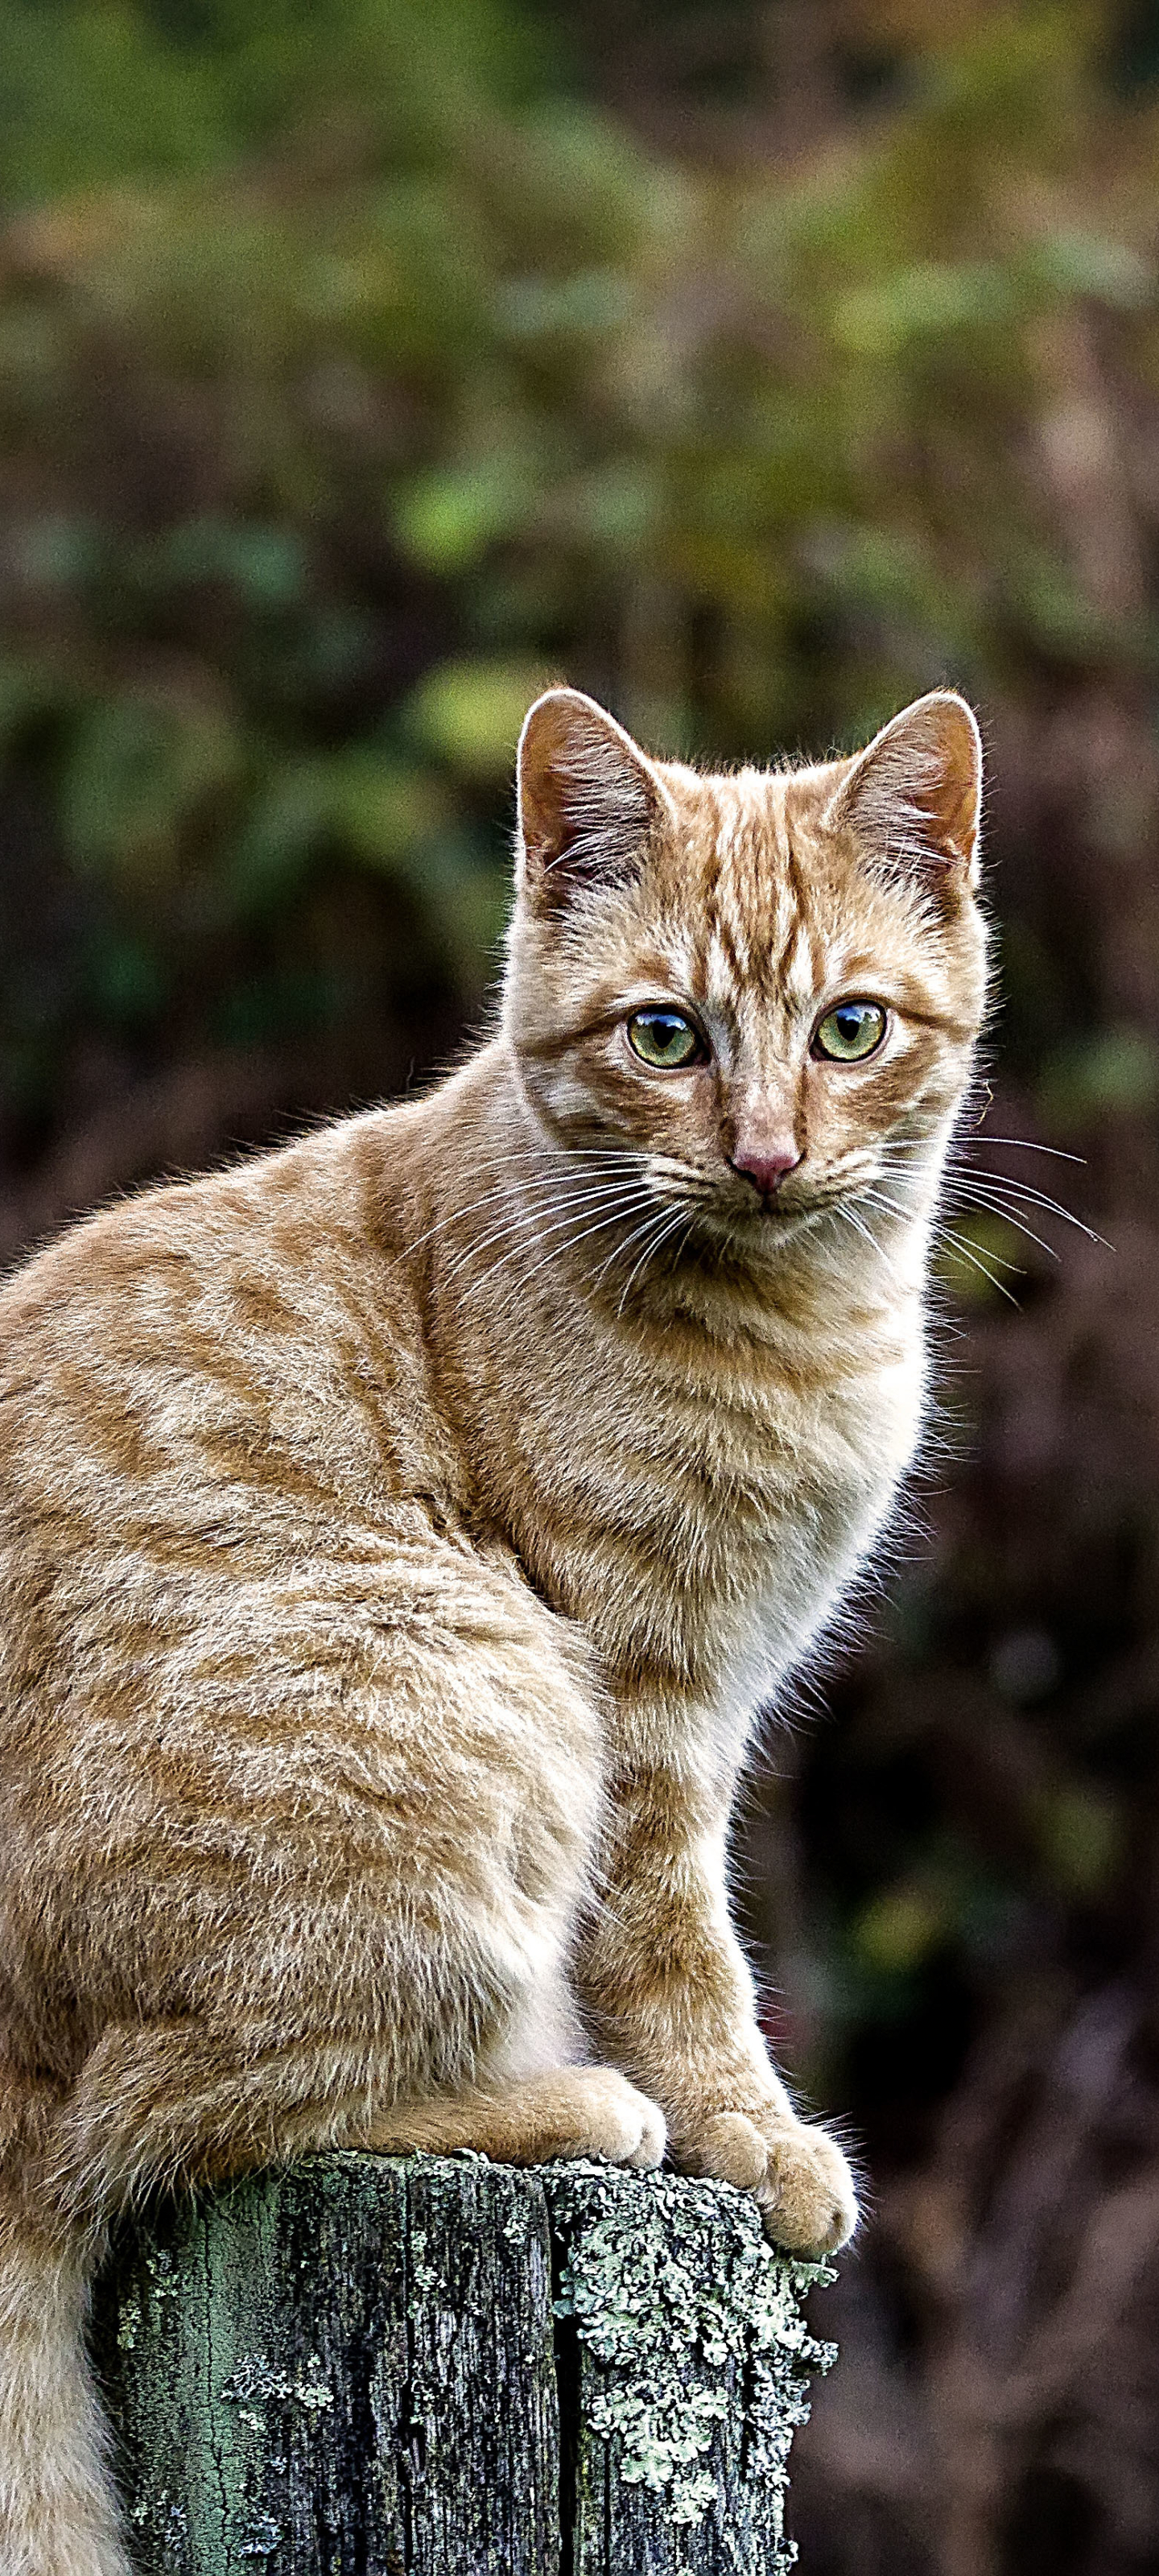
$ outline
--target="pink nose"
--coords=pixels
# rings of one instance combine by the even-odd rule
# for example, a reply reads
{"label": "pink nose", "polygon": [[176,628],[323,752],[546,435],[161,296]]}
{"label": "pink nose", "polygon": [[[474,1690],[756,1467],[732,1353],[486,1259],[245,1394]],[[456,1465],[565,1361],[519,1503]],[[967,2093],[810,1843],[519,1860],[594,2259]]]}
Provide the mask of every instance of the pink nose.
{"label": "pink nose", "polygon": [[739,1151],[733,1158],[733,1169],[751,1180],[761,1195],[770,1196],[776,1192],[787,1175],[798,1167],[802,1157],[793,1144],[786,1142],[781,1148],[765,1153]]}

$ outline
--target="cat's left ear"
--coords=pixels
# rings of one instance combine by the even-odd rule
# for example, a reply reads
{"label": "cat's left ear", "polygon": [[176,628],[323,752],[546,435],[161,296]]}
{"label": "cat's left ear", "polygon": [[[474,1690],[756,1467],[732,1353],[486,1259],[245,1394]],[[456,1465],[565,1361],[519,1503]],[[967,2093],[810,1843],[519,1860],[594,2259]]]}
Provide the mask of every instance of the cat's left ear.
{"label": "cat's left ear", "polygon": [[616,720],[585,694],[557,687],[536,701],[525,720],[518,749],[519,885],[526,898],[556,910],[582,887],[626,882],[634,874],[666,801],[661,783],[648,760]]}
{"label": "cat's left ear", "polygon": [[826,823],[850,825],[869,849],[895,870],[954,875],[972,886],[977,878],[982,779],[982,744],[977,723],[966,701],[955,692],[938,690],[921,698],[893,719],[851,764],[826,811]]}

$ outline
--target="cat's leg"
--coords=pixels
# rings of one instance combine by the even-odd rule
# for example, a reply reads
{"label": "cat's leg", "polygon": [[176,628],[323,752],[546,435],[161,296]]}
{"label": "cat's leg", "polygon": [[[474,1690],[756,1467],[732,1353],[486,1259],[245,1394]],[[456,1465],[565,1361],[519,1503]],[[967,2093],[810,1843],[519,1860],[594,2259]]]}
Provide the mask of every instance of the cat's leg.
{"label": "cat's leg", "polygon": [[59,2239],[97,2233],[113,2211],[149,2181],[214,2183],[325,2148],[443,2154],[470,2147],[498,2161],[522,2165],[587,2155],[644,2170],[658,2166],[666,2145],[661,2112],[614,2067],[602,2065],[563,2066],[520,2080],[473,2086],[389,2106],[390,2054],[370,2043],[286,2035],[254,2058],[227,2030],[162,2024],[146,2031],[123,2027],[105,2032],[63,2105],[36,2186]]}
{"label": "cat's leg", "polygon": [[68,2212],[112,2211],[151,2180],[210,2179],[326,2146],[456,2144],[519,2160],[583,2152],[648,2164],[663,2152],[663,2119],[613,2068],[595,2068],[570,1990],[569,1957],[597,1863],[604,1758],[603,1727],[585,1647],[505,1565],[425,1538],[390,1564],[323,1564],[285,1584],[215,1599],[213,1628],[176,1633],[171,1657],[154,1665],[138,1702],[118,1703],[121,1743],[93,1735],[77,1799],[116,1818],[126,1856],[113,1909],[87,1923],[77,1967],[106,1948],[108,1989],[119,1997],[74,2077],[59,2122],[52,2190]]}
{"label": "cat's leg", "polygon": [[646,2171],[659,2166],[666,2143],[665,2120],[657,2107],[611,2066],[563,2066],[493,2093],[477,2089],[410,2108],[402,2106],[375,2124],[365,2143],[380,2151],[448,2153],[472,2147],[497,2161],[526,2166],[565,2157],[592,2156]]}
{"label": "cat's leg", "polygon": [[674,2159],[684,2170],[721,2179],[755,2192],[771,2236],[792,2250],[815,2255],[833,2251],[853,2233],[858,2213],[850,2168],[838,2144],[821,2128],[800,2119],[769,2057],[757,2024],[752,1980],[728,1916],[725,1876],[726,1807],[691,1771],[650,1763],[616,1781],[610,1807],[609,1902],[593,1922],[579,1958],[576,1981],[600,2044],[664,2109]]}

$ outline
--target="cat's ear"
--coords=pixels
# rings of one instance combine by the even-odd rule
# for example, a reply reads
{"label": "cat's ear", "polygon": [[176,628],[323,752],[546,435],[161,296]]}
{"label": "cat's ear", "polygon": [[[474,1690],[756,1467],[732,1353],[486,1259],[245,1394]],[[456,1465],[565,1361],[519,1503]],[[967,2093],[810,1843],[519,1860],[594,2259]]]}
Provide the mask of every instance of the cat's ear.
{"label": "cat's ear", "polygon": [[826,812],[826,822],[851,826],[866,846],[894,870],[956,875],[972,885],[977,874],[982,778],[982,747],[978,726],[970,708],[956,692],[938,690],[921,698],[889,722],[848,768]]}
{"label": "cat's ear", "polygon": [[625,882],[633,875],[666,799],[661,784],[647,759],[620,725],[591,699],[573,689],[557,688],[538,698],[525,719],[518,750],[518,874],[521,891],[532,901],[557,908],[581,886]]}

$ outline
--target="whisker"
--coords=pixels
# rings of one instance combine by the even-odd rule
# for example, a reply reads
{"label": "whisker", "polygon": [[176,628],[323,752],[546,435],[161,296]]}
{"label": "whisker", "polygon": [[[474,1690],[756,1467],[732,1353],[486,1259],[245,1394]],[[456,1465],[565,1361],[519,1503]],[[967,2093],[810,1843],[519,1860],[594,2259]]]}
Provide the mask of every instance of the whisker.
{"label": "whisker", "polygon": [[966,1238],[951,1228],[939,1225],[933,1231],[934,1240],[942,1247],[948,1247],[957,1258],[964,1260],[977,1271],[1018,1310],[1018,1300],[997,1275],[990,1261],[1008,1270],[1014,1277],[1023,1275],[1015,1264],[993,1252],[985,1259]]}
{"label": "whisker", "polygon": [[[635,1211],[630,1207],[618,1207],[610,1214],[579,1231],[562,1243],[549,1247],[542,1259],[521,1275],[513,1293],[498,1310],[499,1318],[508,1311],[511,1304],[528,1283],[554,1262],[560,1254],[570,1252],[576,1245],[605,1230],[610,1225],[625,1221]],[[499,1265],[497,1262],[485,1276],[490,1277]]]}
{"label": "whisker", "polygon": [[477,1242],[464,1246],[444,1272],[441,1284],[445,1287],[480,1254],[505,1241],[511,1242],[531,1233],[542,1239],[566,1229],[576,1216],[591,1208],[615,1202],[633,1202],[639,1194],[641,1184],[619,1179],[595,1188],[585,1187],[572,1194],[562,1194],[562,1212],[556,1218],[546,1217],[540,1207],[526,1208]]}
{"label": "whisker", "polygon": [[651,1166],[674,1176],[698,1180],[704,1177],[680,1157],[661,1154],[640,1145],[620,1147],[611,1145],[599,1146],[554,1145],[545,1141],[479,1158],[477,1168],[505,1171],[522,1161],[542,1162],[556,1173],[566,1172],[572,1164],[587,1161],[605,1168],[626,1165],[638,1171]]}
{"label": "whisker", "polygon": [[[470,1214],[475,1213],[507,1195],[508,1183],[501,1179],[478,1198],[453,1209],[400,1251],[390,1266],[396,1267],[430,1240]],[[567,1174],[556,1171],[534,1176],[521,1175],[511,1186],[518,1192],[538,1191],[542,1195],[559,1194],[567,1185]],[[573,1185],[585,1186],[598,1178],[595,1172],[590,1171],[574,1176]],[[639,1169],[639,1157],[626,1155],[612,1158],[615,1163],[623,1162]],[[608,1167],[607,1178],[622,1177]],[[502,1171],[507,1167],[498,1162],[492,1168]]]}
{"label": "whisker", "polygon": [[[936,1244],[947,1245],[960,1257],[968,1261],[1018,1309],[1018,1301],[965,1238],[934,1217],[930,1222],[931,1240]],[[990,1258],[1014,1275],[1022,1275],[1015,1264],[996,1253],[991,1253]],[[897,1216],[905,1213],[879,1195],[878,1202]]]}
{"label": "whisker", "polygon": [[957,1255],[973,1259],[976,1266],[981,1266],[983,1259],[998,1269],[1004,1270],[1014,1277],[1023,1278],[1027,1275],[1021,1264],[996,1251],[993,1246],[987,1244],[984,1256],[965,1234],[940,1223],[931,1228],[931,1239],[936,1246],[948,1247]]}
{"label": "whisker", "polygon": [[995,1217],[1044,1251],[1048,1257],[1058,1263],[1061,1257],[1057,1249],[1015,1215],[1001,1198],[988,1196],[982,1190],[960,1195],[961,1204],[974,1206]]}
{"label": "whisker", "polygon": [[904,1289],[905,1285],[891,1260],[867,1223],[847,1204],[842,1204],[840,1211],[849,1221],[858,1235],[871,1247],[897,1285]]}
{"label": "whisker", "polygon": [[[901,1277],[901,1271],[873,1232],[873,1227],[864,1216],[860,1216],[858,1231],[878,1255],[878,1262],[882,1262],[905,1296],[912,1296],[912,1283]],[[891,1216],[909,1217],[908,1208],[895,1208],[892,1198],[884,1198],[880,1190],[865,1190],[865,1206],[880,1208]]]}
{"label": "whisker", "polygon": [[[680,1233],[680,1251],[685,1246],[695,1221],[694,1217],[686,1218],[682,1233],[679,1222],[684,1210],[673,1210],[673,1225],[664,1229],[650,1246],[646,1247],[643,1266],[654,1258],[674,1234]],[[623,1312],[623,1297],[618,1312]]]}
{"label": "whisker", "polygon": [[[389,1266],[396,1268],[417,1250],[467,1217],[505,1197],[509,1180],[513,1190],[522,1196],[534,1191],[543,1196],[561,1198],[567,1184],[595,1183],[601,1175],[612,1180],[630,1176],[644,1183],[649,1164],[670,1184],[674,1181],[689,1193],[702,1197],[711,1195],[711,1185],[704,1176],[675,1157],[649,1155],[639,1148],[564,1146],[556,1148],[546,1140],[476,1158],[476,1176],[497,1175],[494,1186],[463,1206],[454,1208],[402,1248]],[[520,1165],[545,1166],[528,1174]],[[571,1169],[577,1163],[586,1165],[584,1172]]]}
{"label": "whisker", "polygon": [[[944,1245],[949,1245],[957,1257],[965,1260],[974,1268],[1019,1311],[1019,1300],[966,1240],[951,1229],[938,1227],[934,1238]],[[1002,1261],[1002,1265],[1018,1276],[1015,1265]],[[1001,1261],[1003,1256],[993,1255],[994,1261]]]}
{"label": "whisker", "polygon": [[[847,1217],[862,1240],[868,1243],[903,1294],[907,1296],[913,1293],[913,1284],[905,1281],[866,1219],[846,1205],[838,1211]],[[874,1201],[893,1214],[899,1213],[887,1201]]]}
{"label": "whisker", "polygon": [[[943,1183],[946,1198],[953,1203],[983,1205],[977,1193],[979,1183],[1004,1201],[1049,1213],[1104,1249],[1113,1248],[1101,1234],[1048,1193],[1012,1175],[981,1166],[970,1160],[949,1161]],[[889,1171],[899,1169],[913,1160],[913,1149],[890,1139],[879,1150],[881,1161]],[[1032,1146],[1029,1139],[989,1138],[963,1141],[1024,1146],[1028,1150],[1038,1150],[1081,1165],[1085,1158],[1060,1149]],[[1016,1222],[1005,1206],[989,1212],[1007,1214],[1009,1223]],[[1030,1240],[1043,1241],[1028,1227],[1023,1229]],[[1057,1258],[1052,1245],[1041,1246]],[[961,1153],[963,1139],[958,1141],[957,1151]]]}
{"label": "whisker", "polygon": [[1049,1146],[1032,1140],[994,1135],[988,1132],[984,1136],[979,1128],[960,1138],[959,1142],[964,1145],[977,1141],[982,1144],[1032,1151],[1085,1166],[1087,1158],[1074,1152]]}
{"label": "whisker", "polygon": [[[653,1232],[652,1241],[645,1240],[644,1248],[625,1283],[617,1307],[617,1317],[622,1316],[626,1300],[635,1281],[667,1236],[673,1234],[682,1223],[689,1223],[682,1207],[675,1210],[669,1208],[660,1210],[659,1230]],[[636,1231],[648,1234],[646,1226]],[[628,1250],[627,1244],[620,1250]]]}
{"label": "whisker", "polygon": [[641,1225],[628,1235],[624,1243],[614,1245],[595,1275],[594,1285],[600,1286],[607,1270],[638,1238],[639,1233],[645,1231],[656,1215],[666,1212],[665,1202],[658,1207],[654,1200],[650,1200]]}
{"label": "whisker", "polygon": [[1011,1200],[1042,1209],[1084,1234],[1088,1239],[1106,1249],[1112,1248],[1101,1235],[1048,1194],[1004,1175],[968,1167],[947,1177],[947,1191],[960,1195],[967,1189],[979,1183]]}

